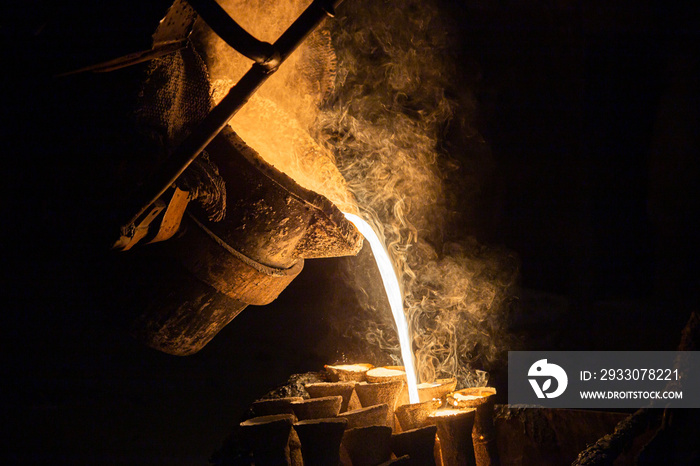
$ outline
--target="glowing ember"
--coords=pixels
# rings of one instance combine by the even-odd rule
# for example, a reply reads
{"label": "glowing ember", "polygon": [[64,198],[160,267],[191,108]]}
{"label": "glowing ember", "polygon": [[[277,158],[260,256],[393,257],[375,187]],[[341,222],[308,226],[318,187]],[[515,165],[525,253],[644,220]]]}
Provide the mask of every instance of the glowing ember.
{"label": "glowing ember", "polygon": [[371,226],[357,215],[344,213],[345,217],[355,225],[369,243],[379,269],[396,325],[401,349],[401,353],[407,378],[409,397],[410,403],[419,403],[417,381],[407,323],[403,307],[403,299],[398,279],[388,254],[383,244]]}
{"label": "glowing ember", "polygon": [[449,409],[444,409],[438,410],[431,414],[431,417],[444,417],[456,415],[466,412],[471,410],[467,409],[453,409],[447,408]]}
{"label": "glowing ember", "polygon": [[350,365],[336,365],[328,366],[328,367],[344,371],[357,372],[364,372],[368,371],[368,365],[362,364],[354,364]]}
{"label": "glowing ember", "polygon": [[456,401],[460,401],[462,400],[466,401],[471,400],[475,400],[484,397],[480,395],[464,395],[459,393],[455,393],[453,396]]}
{"label": "glowing ember", "polygon": [[427,383],[422,383],[418,385],[419,390],[420,389],[425,389],[438,387],[442,384],[438,382],[425,382]]}
{"label": "glowing ember", "polygon": [[400,370],[390,369],[382,367],[378,367],[380,368],[375,368],[368,371],[368,376],[383,377],[401,376],[405,374],[405,372]]}

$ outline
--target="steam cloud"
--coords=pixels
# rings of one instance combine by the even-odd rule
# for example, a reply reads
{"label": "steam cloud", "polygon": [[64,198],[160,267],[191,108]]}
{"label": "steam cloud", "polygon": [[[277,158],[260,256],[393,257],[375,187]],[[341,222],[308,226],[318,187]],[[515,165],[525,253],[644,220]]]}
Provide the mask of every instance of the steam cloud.
{"label": "steam cloud", "polygon": [[[343,3],[340,17],[329,25],[337,58],[336,92],[326,100],[316,124],[316,138],[332,149],[338,166],[364,215],[378,227],[400,276],[420,381],[428,382],[440,377],[455,376],[462,386],[485,385],[487,375],[476,368],[489,369],[507,349],[506,321],[517,270],[514,258],[506,252],[485,247],[459,230],[460,216],[478,189],[474,178],[464,174],[478,172],[480,160],[489,149],[471,125],[475,106],[468,90],[455,88],[457,73],[451,47],[451,26],[437,5],[422,1],[388,1],[354,0]],[[390,312],[384,301],[371,256],[364,254],[346,262],[345,275],[353,282],[362,311],[357,314],[339,316],[338,328],[345,328],[345,335],[363,341],[363,357],[387,354],[395,364],[400,362],[398,342]],[[450,153],[446,135],[449,129],[464,137],[457,150],[470,147],[473,153]]]}
{"label": "steam cloud", "polygon": [[[472,126],[476,105],[468,89],[458,80],[457,61],[453,56],[455,29],[436,2],[413,0],[348,0],[340,6],[337,17],[311,36],[233,119],[231,125],[259,154],[303,185],[328,197],[343,210],[355,213],[357,206],[383,237],[400,275],[419,377],[423,382],[454,375],[462,386],[485,385],[487,376],[475,369],[490,369],[508,348],[506,326],[511,290],[518,270],[511,255],[484,246],[464,233],[464,213],[473,208],[481,177],[489,168],[489,148]],[[350,363],[363,359],[374,364],[401,364],[396,330],[372,255],[365,249],[358,258],[338,259],[344,266],[343,273],[357,292],[354,302],[336,306],[329,315],[347,339],[342,344]],[[260,39],[273,42],[301,12],[308,2],[297,0],[221,0],[221,4],[241,25]],[[250,66],[250,61],[239,56],[199,21],[194,35],[207,64],[214,89],[213,99],[216,103]]]}

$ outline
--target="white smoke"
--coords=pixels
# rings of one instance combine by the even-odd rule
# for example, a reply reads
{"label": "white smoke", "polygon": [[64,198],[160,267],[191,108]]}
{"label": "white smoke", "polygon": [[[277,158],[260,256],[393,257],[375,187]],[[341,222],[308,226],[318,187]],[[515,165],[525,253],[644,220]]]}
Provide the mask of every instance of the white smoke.
{"label": "white smoke", "polygon": [[[384,239],[401,279],[419,377],[424,382],[447,376],[457,376],[461,386],[485,384],[485,376],[475,370],[490,367],[507,349],[506,322],[511,289],[517,274],[516,260],[506,252],[487,248],[454,228],[471,199],[461,196],[478,191],[473,176],[465,177],[465,164],[476,164],[489,150],[471,124],[476,103],[460,86],[451,52],[453,31],[446,16],[436,5],[416,0],[375,2],[353,0],[345,3],[331,31],[338,60],[336,91],[326,102],[317,122],[317,138],[334,151],[336,162],[365,217],[374,222]],[[342,261],[347,265],[346,274],[358,291],[357,298],[364,311],[338,317],[346,335],[365,341],[365,355],[386,354],[391,363],[400,363],[398,341],[369,254],[363,253],[358,259]],[[449,127],[458,128],[467,143],[456,150],[477,147],[475,154],[458,157],[446,149],[445,133]],[[478,167],[469,165],[466,171],[478,174]]]}

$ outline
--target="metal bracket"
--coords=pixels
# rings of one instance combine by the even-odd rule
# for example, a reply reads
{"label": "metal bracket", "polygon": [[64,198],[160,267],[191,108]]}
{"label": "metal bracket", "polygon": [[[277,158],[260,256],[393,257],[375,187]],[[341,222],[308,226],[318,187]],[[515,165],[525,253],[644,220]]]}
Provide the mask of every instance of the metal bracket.
{"label": "metal bracket", "polygon": [[166,205],[164,201],[160,199],[156,200],[138,221],[123,230],[119,239],[113,244],[112,248],[115,249],[125,251],[130,249],[148,234],[149,228],[151,224],[160,214],[166,207]]}
{"label": "metal bracket", "polygon": [[148,241],[148,244],[167,240],[171,238],[178,230],[190,198],[188,191],[184,191],[176,187],[168,206],[158,224],[153,226],[157,229],[154,237]]}
{"label": "metal bracket", "polygon": [[177,232],[189,201],[189,192],[175,187],[169,200],[164,199],[163,197],[159,198],[138,222],[138,224],[132,228],[125,229],[117,242],[113,245],[113,249],[125,251],[130,249],[139,242],[146,239],[146,243],[152,243],[164,241],[170,238]]}

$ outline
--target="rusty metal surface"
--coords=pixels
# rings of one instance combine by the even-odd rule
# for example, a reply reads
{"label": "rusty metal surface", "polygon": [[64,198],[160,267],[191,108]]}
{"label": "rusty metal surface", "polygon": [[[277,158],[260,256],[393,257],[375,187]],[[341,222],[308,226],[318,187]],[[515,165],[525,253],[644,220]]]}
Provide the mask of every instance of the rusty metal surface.
{"label": "rusty metal surface", "polygon": [[167,294],[137,319],[132,326],[132,335],[152,348],[172,355],[183,356],[194,354],[203,348],[213,337],[245,308],[248,304],[234,301],[204,284],[197,284],[189,281],[186,294],[179,292]]}
{"label": "rusty metal surface", "polygon": [[362,246],[362,236],[345,218],[338,208],[323,196],[303,188],[292,179],[263,160],[253,149],[248,146],[229,128],[225,128],[208,148],[211,159],[219,166],[221,174],[227,182],[226,189],[230,200],[225,220],[216,223],[204,221],[195,214],[203,224],[226,242],[253,260],[272,267],[287,268],[302,258],[334,257],[358,254]]}
{"label": "rusty metal surface", "polygon": [[303,259],[298,261],[290,269],[278,269],[259,264],[236,251],[214,235],[196,220],[187,215],[182,222],[181,234],[176,238],[136,250],[130,263],[135,267],[145,267],[149,272],[137,289],[140,311],[132,323],[132,335],[147,345],[164,352],[176,355],[188,355],[199,351],[226,325],[250,304],[259,305],[267,304],[274,300],[303,269]]}
{"label": "rusty metal surface", "polygon": [[170,240],[134,250],[127,255],[118,254],[115,259],[121,273],[120,283],[124,294],[120,299],[125,307],[124,312],[129,315],[130,332],[136,339],[150,347],[169,354],[181,356],[191,355],[202,349],[213,337],[245,308],[248,304],[230,298],[197,279],[175,259],[171,257]]}
{"label": "rusty metal surface", "polygon": [[270,267],[257,263],[229,246],[193,217],[186,219],[188,226],[186,233],[172,244],[184,266],[196,277],[229,297],[252,305],[265,305],[273,301],[301,271],[304,263],[303,259],[296,262],[289,268],[281,269]]}

